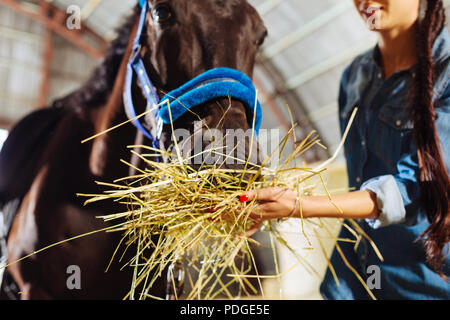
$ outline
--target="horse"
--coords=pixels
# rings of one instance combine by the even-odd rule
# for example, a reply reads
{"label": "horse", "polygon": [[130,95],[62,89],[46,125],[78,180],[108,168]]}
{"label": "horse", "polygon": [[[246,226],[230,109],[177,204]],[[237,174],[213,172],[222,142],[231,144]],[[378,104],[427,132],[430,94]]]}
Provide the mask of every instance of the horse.
{"label": "horse", "polygon": [[[130,168],[119,161],[124,158],[138,168],[143,166],[139,159],[132,157],[126,147],[130,145],[151,145],[152,141],[141,131],[130,124],[102,135],[90,143],[79,143],[84,139],[129,119],[123,97],[127,74],[127,67],[134,50],[133,39],[142,30],[142,40],[139,50],[145,70],[155,89],[159,98],[206,71],[221,67],[237,70],[251,77],[254,69],[256,55],[267,34],[267,30],[257,11],[245,0],[150,0],[139,2],[117,32],[117,38],[111,42],[101,63],[94,71],[87,82],[77,90],[55,101],[48,107],[28,115],[13,128],[0,154],[0,204],[3,208],[4,220],[11,220],[11,226],[7,236],[8,259],[7,276],[18,285],[19,299],[122,299],[130,288],[132,268],[120,270],[120,264],[115,264],[105,273],[106,266],[121,238],[120,234],[103,232],[62,244],[18,262],[20,258],[54,243],[109,226],[95,217],[117,211],[117,204],[102,203],[85,206],[77,193],[99,194],[103,190],[93,181],[111,181],[131,174]],[[173,123],[173,129],[185,129],[192,133],[197,116],[210,128],[248,130],[251,125],[247,108],[240,100],[220,97],[194,107],[191,113],[184,114]],[[137,115],[146,111],[147,102],[140,86],[133,80],[130,90]],[[158,139],[161,148],[168,150],[173,143],[171,126],[163,123]],[[67,281],[72,266],[78,267],[81,273],[80,288],[69,288]],[[165,298],[166,294],[166,280],[162,277],[154,286],[152,296]],[[142,124],[150,130],[154,129],[146,117]],[[142,18],[142,5],[149,6]]]}

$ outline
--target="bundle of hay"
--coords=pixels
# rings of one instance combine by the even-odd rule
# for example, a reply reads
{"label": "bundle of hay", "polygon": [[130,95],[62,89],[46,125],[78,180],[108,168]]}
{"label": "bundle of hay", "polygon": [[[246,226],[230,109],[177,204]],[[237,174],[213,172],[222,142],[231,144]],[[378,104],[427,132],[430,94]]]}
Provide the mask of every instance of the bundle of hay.
{"label": "bundle of hay", "polygon": [[[128,207],[127,211],[98,217],[114,225],[52,244],[9,264],[4,268],[61,244],[101,232],[121,232],[123,236],[110,262],[133,268],[134,273],[129,293],[123,298],[130,299],[158,298],[151,295],[151,290],[157,279],[165,275],[164,270],[169,270],[168,289],[173,285],[174,299],[214,299],[220,296],[236,299],[259,292],[248,279],[256,279],[262,291],[261,278],[279,278],[300,264],[309,264],[306,260],[308,256],[298,257],[298,262],[284,273],[279,273],[275,242],[282,244],[296,256],[296,252],[290,247],[277,227],[278,221],[266,221],[260,230],[270,233],[276,275],[259,275],[250,246],[259,244],[245,233],[256,224],[249,215],[258,211],[258,202],[242,203],[238,198],[246,191],[270,187],[279,187],[297,190],[298,197],[327,194],[330,202],[334,204],[322,177],[327,165],[335,159],[343,145],[357,110],[354,110],[340,145],[332,158],[313,169],[297,165],[296,159],[313,146],[322,146],[317,136],[312,133],[296,147],[293,153],[288,156],[273,169],[266,167],[274,153],[259,165],[246,160],[243,170],[222,169],[221,164],[205,165],[194,171],[180,155],[176,142],[175,155],[145,146],[128,146],[132,149],[136,147],[149,151],[149,154],[134,154],[143,160],[147,166],[146,170],[141,170],[124,161],[139,173],[135,176],[118,179],[114,183],[96,182],[111,189],[99,195],[78,194],[88,198],[85,204],[101,201],[115,201]],[[373,242],[354,220],[336,220],[336,224],[346,228],[353,234],[354,239],[337,239],[320,219],[305,219],[301,218],[301,231],[310,245],[311,254],[315,249],[304,230],[313,225],[313,235],[318,237],[317,228],[323,228],[336,243],[336,247],[344,262],[373,299],[375,298],[363,279],[349,263],[339,246],[338,242],[352,242],[356,250],[362,238],[368,240],[378,257],[384,260]],[[187,273],[190,291],[178,298],[176,271],[183,264],[198,273],[195,279]],[[136,251],[130,261],[122,261],[125,254],[119,254],[120,250],[127,251],[134,243]],[[150,111],[87,139],[83,143],[146,115]],[[277,151],[281,155],[294,132],[292,128],[287,136],[282,140]],[[319,241],[321,249],[338,284],[338,279],[323,247]],[[174,159],[166,163],[155,162],[155,156]],[[239,294],[233,294],[229,288],[234,285],[239,287]],[[225,160],[230,156],[223,153]]]}
{"label": "bundle of hay", "polygon": [[[135,269],[130,291],[125,298],[136,299],[156,298],[149,293],[158,278],[165,276],[164,270],[183,264],[196,272],[195,280],[188,271],[186,276],[190,290],[183,295],[183,299],[213,299],[224,296],[230,299],[240,298],[244,295],[256,294],[259,290],[248,280],[252,278],[261,279],[266,277],[258,273],[250,245],[259,244],[245,233],[257,223],[250,217],[251,213],[257,211],[258,202],[243,203],[238,200],[245,191],[269,187],[281,187],[296,190],[299,196],[317,194],[318,184],[311,182],[313,177],[318,177],[323,187],[321,191],[327,189],[321,177],[325,167],[314,169],[292,165],[297,157],[313,146],[320,145],[320,140],[313,133],[295,147],[295,151],[274,169],[266,168],[270,156],[260,165],[246,162],[243,170],[223,169],[220,164],[211,166],[204,165],[197,171],[193,170],[182,157],[144,146],[129,146],[147,150],[149,154],[134,154],[147,164],[145,170],[136,169],[139,173],[132,177],[123,178],[111,183],[98,183],[111,189],[100,195],[83,195],[89,197],[85,204],[99,201],[112,200],[127,205],[128,211],[99,217],[109,222],[117,222],[117,227],[108,231],[123,233],[123,238],[116,251],[115,255],[119,256],[118,252],[134,243],[138,249],[130,261],[120,261],[125,266]],[[260,230],[270,233],[271,238],[287,246],[276,226],[278,221],[266,221]],[[356,223],[352,223],[352,229],[356,239],[344,239],[358,244],[361,237],[366,236]],[[155,151],[161,157],[165,156],[174,159],[166,164],[155,161]],[[168,279],[176,299],[178,299],[174,273]],[[278,152],[282,152],[293,133],[292,129],[281,143]],[[238,285],[240,289],[237,297],[228,289],[233,285]],[[275,266],[278,270],[275,248],[272,241]],[[314,223],[303,219],[302,224]],[[279,273],[271,277],[280,277]],[[343,223],[337,219],[335,223]]]}

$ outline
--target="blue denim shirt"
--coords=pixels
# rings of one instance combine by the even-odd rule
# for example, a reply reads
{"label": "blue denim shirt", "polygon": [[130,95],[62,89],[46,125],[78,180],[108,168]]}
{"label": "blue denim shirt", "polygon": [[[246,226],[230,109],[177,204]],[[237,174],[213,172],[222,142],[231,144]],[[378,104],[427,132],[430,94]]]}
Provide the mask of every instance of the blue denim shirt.
{"label": "blue denim shirt", "polygon": [[[342,78],[339,99],[339,111],[341,130],[345,130],[353,109],[357,106],[359,110],[345,144],[345,153],[347,162],[350,187],[363,190],[371,190],[376,194],[378,206],[381,212],[380,217],[376,220],[361,221],[358,223],[379,248],[384,258],[384,262],[380,261],[365,239],[354,251],[354,244],[338,242],[349,261],[366,282],[369,277],[371,283],[375,284],[372,270],[367,274],[368,266],[375,265],[380,268],[380,288],[371,290],[378,299],[450,299],[450,284],[441,279],[426,262],[426,256],[422,241],[416,241],[429,225],[425,212],[421,207],[419,186],[417,182],[419,175],[417,149],[412,138],[413,125],[408,116],[408,91],[414,75],[412,69],[399,71],[385,80],[378,63],[379,49],[377,47],[356,58],[345,71]],[[450,172],[450,37],[445,27],[433,46],[433,58],[436,64],[437,77],[434,88],[435,109],[437,114],[436,125],[445,163]],[[336,249],[331,259],[341,286],[337,285],[329,269],[321,286],[321,293],[325,299],[364,299],[369,298],[363,286],[345,264]],[[450,256],[444,262],[444,273],[450,276]],[[344,227],[340,234],[341,238],[354,238]]]}

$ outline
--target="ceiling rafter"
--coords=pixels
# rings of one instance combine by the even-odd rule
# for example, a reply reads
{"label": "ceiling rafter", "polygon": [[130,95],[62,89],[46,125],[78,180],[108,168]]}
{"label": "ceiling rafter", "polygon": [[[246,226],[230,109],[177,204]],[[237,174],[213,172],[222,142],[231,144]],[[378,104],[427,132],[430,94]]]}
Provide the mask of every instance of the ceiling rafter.
{"label": "ceiling rafter", "polygon": [[314,65],[293,77],[286,80],[286,87],[290,89],[295,89],[305,83],[311,80],[316,78],[326,72],[345,63],[363,52],[373,47],[375,43],[374,39],[368,39],[357,42],[359,43],[345,50],[326,59],[321,62]]}
{"label": "ceiling rafter", "polygon": [[283,2],[285,0],[267,0],[257,7],[258,12],[262,15],[268,14],[270,12]]}
{"label": "ceiling rafter", "polygon": [[[106,41],[99,35],[84,24],[82,23],[80,30],[71,30],[67,28],[66,23],[68,15],[65,11],[44,0],[40,0],[36,2],[9,0],[0,0],[0,4],[28,17],[44,25],[44,26],[65,39],[90,56],[94,58],[101,58],[103,55],[106,48]],[[97,44],[96,46],[86,39],[86,36],[93,38]]]}
{"label": "ceiling rafter", "polygon": [[[262,59],[258,59],[257,66],[262,70],[266,77],[269,77],[274,85],[274,92],[272,92],[271,96],[281,98],[286,105],[289,106],[294,118],[294,120],[298,125],[302,135],[298,140],[299,141],[303,140],[309,134],[313,131],[320,133],[320,132],[314,122],[309,118],[308,113],[300,97],[296,93],[296,92],[284,86],[284,78],[280,71],[273,64],[270,60]],[[307,161],[312,162],[321,161],[330,157],[331,155],[328,150],[317,147],[309,150],[305,155]],[[324,145],[328,144],[325,140]]]}
{"label": "ceiling rafter", "polygon": [[325,25],[337,17],[348,11],[352,5],[350,2],[345,1],[338,4],[319,15],[300,27],[296,30],[288,34],[279,40],[264,49],[263,54],[264,58],[271,58],[295,44],[314,32],[318,30]]}

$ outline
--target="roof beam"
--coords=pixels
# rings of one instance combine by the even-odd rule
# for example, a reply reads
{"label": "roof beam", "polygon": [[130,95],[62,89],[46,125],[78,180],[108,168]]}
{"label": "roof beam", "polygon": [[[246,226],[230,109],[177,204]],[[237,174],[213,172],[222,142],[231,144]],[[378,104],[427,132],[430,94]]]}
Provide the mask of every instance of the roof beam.
{"label": "roof beam", "polygon": [[287,35],[273,44],[264,49],[263,54],[264,58],[271,58],[286,49],[290,47],[304,38],[309,35],[316,31],[337,17],[346,12],[354,5],[349,1],[343,1],[318,16],[305,24],[295,31]]}
{"label": "roof beam", "polygon": [[291,78],[286,81],[286,87],[290,89],[294,89],[309,81],[330,70],[340,65],[353,58],[357,55],[369,49],[375,45],[374,39],[369,39],[367,40],[361,41],[352,47],[345,50],[339,54],[334,55],[320,63],[316,64],[297,75]]}
{"label": "roof beam", "polygon": [[259,15],[265,15],[271,11],[283,2],[283,0],[266,0],[266,1],[257,7],[257,11],[261,14]]}
{"label": "roof beam", "polygon": [[[82,25],[81,30],[69,30],[66,25],[66,23],[68,16],[65,11],[43,0],[39,0],[39,6],[34,9],[29,4],[29,2],[10,0],[0,0],[0,4],[28,17],[42,24],[47,28],[64,38],[90,56],[94,58],[101,58],[103,55],[106,47],[106,43],[103,38],[86,26]],[[84,38],[84,35],[88,35],[94,38],[98,44],[98,48],[94,46]]]}
{"label": "roof beam", "polygon": [[[312,66],[299,74],[291,78],[286,81],[286,87],[290,89],[294,89],[322,74],[344,63],[359,54],[369,49],[375,45],[375,40],[371,39],[362,41],[338,54],[333,56],[322,62]],[[264,50],[261,57],[264,59],[272,58],[295,43],[302,40],[302,39],[339,15],[343,13],[352,6],[351,2],[342,2],[310,22],[291,34],[288,35]],[[450,6],[450,0],[445,0],[444,5],[446,8]]]}
{"label": "roof beam", "polygon": [[[279,97],[289,106],[294,118],[294,121],[298,123],[298,127],[301,131],[302,135],[298,141],[303,140],[310,132],[315,131],[320,134],[320,133],[314,122],[309,118],[308,113],[300,97],[292,90],[283,86],[284,79],[280,71],[268,60],[262,59],[258,59],[257,64],[264,73],[266,77],[269,77],[274,85],[275,92],[270,95],[274,97]],[[329,151],[318,147],[316,147],[309,150],[305,155],[306,160],[309,162],[314,162],[329,159],[331,155],[330,155]],[[326,145],[326,140],[324,144]]]}
{"label": "roof beam", "polygon": [[95,11],[102,1],[103,0],[89,0],[83,7],[81,11],[82,16],[82,20],[87,20],[90,15]]}
{"label": "roof beam", "polygon": [[263,99],[260,99],[260,102],[265,104],[266,102],[269,107],[279,123],[286,131],[287,132],[289,132],[292,126],[291,125],[283,116],[280,110],[279,111],[279,106],[274,100],[264,87],[262,82],[255,76],[253,78],[254,85],[261,94]]}

